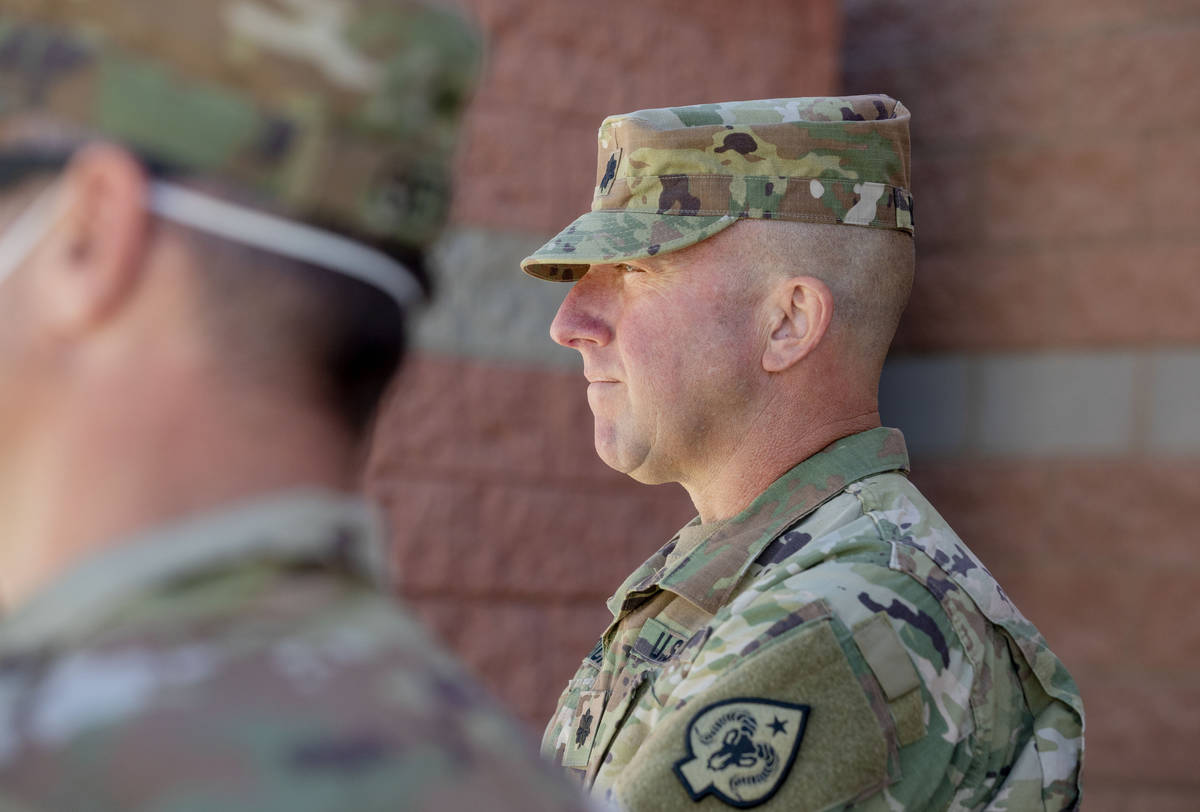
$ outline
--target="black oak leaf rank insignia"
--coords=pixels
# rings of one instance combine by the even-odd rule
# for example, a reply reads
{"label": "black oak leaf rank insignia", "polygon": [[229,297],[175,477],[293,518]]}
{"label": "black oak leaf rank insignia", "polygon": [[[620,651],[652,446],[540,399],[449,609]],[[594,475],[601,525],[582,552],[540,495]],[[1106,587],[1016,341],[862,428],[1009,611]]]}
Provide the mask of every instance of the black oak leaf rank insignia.
{"label": "black oak leaf rank insignia", "polygon": [[757,698],[735,698],[711,704],[699,710],[688,725],[685,735],[686,757],[675,763],[673,770],[692,799],[697,802],[710,795],[735,808],[751,808],[767,802],[780,787],[795,761],[811,710],[810,706]]}
{"label": "black oak leaf rank insignia", "polygon": [[584,715],[580,721],[576,733],[576,740],[575,744],[576,748],[582,748],[589,738],[591,734],[591,729],[593,718],[590,708],[587,708]]}
{"label": "black oak leaf rank insignia", "polygon": [[611,153],[606,164],[605,171],[599,182],[596,192],[597,195],[606,196],[611,191],[613,182],[616,178],[617,171],[623,152],[623,148],[619,148]]}

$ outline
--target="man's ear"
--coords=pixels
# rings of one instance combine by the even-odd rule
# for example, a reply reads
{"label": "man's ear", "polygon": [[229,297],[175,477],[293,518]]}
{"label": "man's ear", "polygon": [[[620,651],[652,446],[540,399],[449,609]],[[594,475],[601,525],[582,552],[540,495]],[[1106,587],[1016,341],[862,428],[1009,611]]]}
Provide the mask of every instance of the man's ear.
{"label": "man's ear", "polygon": [[771,331],[763,354],[762,365],[766,372],[782,372],[806,357],[819,343],[827,332],[833,313],[833,297],[825,283],[814,277],[801,276],[787,279],[773,289],[767,300]]}
{"label": "man's ear", "polygon": [[108,144],[83,147],[71,160],[58,182],[55,218],[35,273],[41,308],[55,332],[68,333],[80,332],[100,322],[120,308],[135,288],[142,266],[141,260],[146,244],[149,216],[146,209],[147,179],[141,166],[126,150]]}

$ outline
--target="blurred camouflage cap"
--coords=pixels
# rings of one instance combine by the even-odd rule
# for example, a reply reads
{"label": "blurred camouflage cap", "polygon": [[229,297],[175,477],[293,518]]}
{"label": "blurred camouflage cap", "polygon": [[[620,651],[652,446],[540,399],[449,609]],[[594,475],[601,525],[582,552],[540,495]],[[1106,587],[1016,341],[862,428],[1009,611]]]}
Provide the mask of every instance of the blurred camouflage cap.
{"label": "blurred camouflage cap", "polygon": [[90,136],[117,142],[169,168],[226,182],[256,194],[287,217],[315,222],[365,238],[420,248],[433,240],[444,221],[449,206],[450,160],[461,112],[474,86],[481,53],[479,36],[457,12],[431,3],[409,0],[6,0],[0,12],[0,132],[29,113],[65,122]]}
{"label": "blurred camouflage cap", "polygon": [[597,180],[591,209],[521,263],[527,273],[547,280],[574,281],[593,263],[621,262],[679,250],[709,237],[743,218],[840,223],[913,232],[912,199],[909,189],[909,113],[902,103],[884,95],[742,101],[639,111],[607,118],[600,127]]}

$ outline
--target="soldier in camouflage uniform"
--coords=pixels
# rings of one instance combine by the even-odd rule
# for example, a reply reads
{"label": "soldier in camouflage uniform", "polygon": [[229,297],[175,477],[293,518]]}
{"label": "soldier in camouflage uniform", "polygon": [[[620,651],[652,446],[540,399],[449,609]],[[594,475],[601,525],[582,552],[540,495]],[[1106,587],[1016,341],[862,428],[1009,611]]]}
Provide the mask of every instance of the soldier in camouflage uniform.
{"label": "soldier in camouflage uniform", "polygon": [[913,209],[909,186],[908,110],[887,96],[766,100],[642,111],[608,118],[601,126],[593,208],[521,264],[533,277],[574,282],[550,330],[554,339],[582,354],[598,454],[611,466],[647,483],[680,482],[700,514],[628,578],[607,603],[614,619],[566,687],[543,739],[543,751],[598,795],[631,810],[758,808],[777,810],[898,809],[1058,810],[1078,807],[1084,711],[1072,677],[982,564],[909,481],[904,437],[878,424],[878,375],[911,286]]}
{"label": "soldier in camouflage uniform", "polygon": [[0,450],[0,582],[7,615],[0,622],[0,808],[19,810],[557,810],[581,808],[578,792],[540,760],[520,729],[379,588],[386,579],[384,536],[374,507],[355,495],[360,439],[402,352],[405,312],[423,294],[416,266],[445,216],[451,143],[478,64],[477,35],[455,14],[423,3],[392,0],[37,0],[4,3],[0,18]]}

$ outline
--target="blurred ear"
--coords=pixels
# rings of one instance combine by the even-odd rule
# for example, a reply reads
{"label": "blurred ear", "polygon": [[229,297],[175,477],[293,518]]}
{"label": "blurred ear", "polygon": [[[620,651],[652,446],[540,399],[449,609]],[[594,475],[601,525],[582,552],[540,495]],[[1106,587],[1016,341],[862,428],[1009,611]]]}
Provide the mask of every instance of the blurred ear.
{"label": "blurred ear", "polygon": [[43,249],[37,258],[34,283],[39,295],[39,305],[52,330],[61,334],[81,333],[104,321],[128,301],[142,270],[141,258],[146,245],[149,216],[146,209],[147,180],[143,169],[129,153],[115,146],[99,145],[82,148],[73,158],[57,183],[55,217]]}
{"label": "blurred ear", "polygon": [[802,360],[819,344],[827,332],[833,314],[833,301],[831,293],[823,281],[814,277],[794,277],[783,281],[772,290],[767,299],[771,331],[762,359],[763,368],[768,372],[782,372]]}

